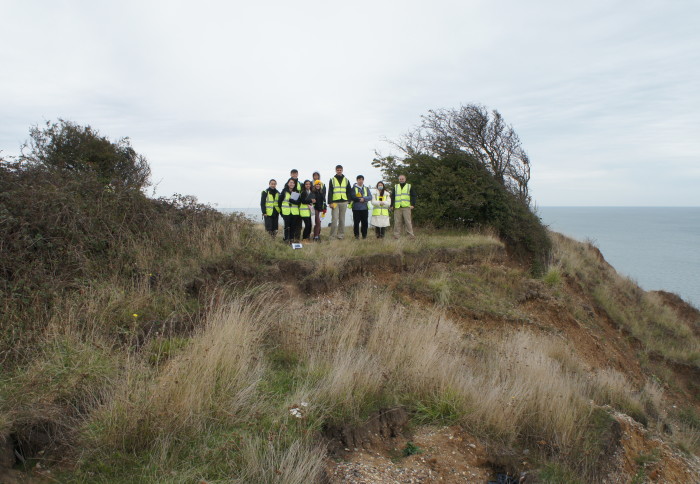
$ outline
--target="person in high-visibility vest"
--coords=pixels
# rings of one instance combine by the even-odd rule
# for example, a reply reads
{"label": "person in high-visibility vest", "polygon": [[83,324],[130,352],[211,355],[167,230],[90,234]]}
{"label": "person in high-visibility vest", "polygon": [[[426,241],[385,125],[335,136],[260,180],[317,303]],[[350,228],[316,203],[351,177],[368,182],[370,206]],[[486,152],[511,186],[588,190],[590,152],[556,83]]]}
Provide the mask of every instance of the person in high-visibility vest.
{"label": "person in high-visibility vest", "polygon": [[330,238],[344,239],[345,216],[349,200],[352,198],[352,188],[348,180],[343,174],[343,169],[342,165],[336,165],[336,175],[330,179],[328,186],[328,203],[332,210],[332,214]]}
{"label": "person in high-visibility vest", "polygon": [[271,178],[268,189],[262,191],[260,204],[266,231],[274,238],[277,234],[278,228],[279,213],[278,208],[279,191],[276,189],[277,181]]}
{"label": "person in high-visibility vest", "polygon": [[414,209],[416,197],[415,192],[411,184],[407,183],[405,175],[400,175],[398,184],[394,185],[394,195],[393,199],[394,215],[394,238],[398,239],[401,235],[403,228],[410,238],[414,238],[412,223],[412,210]]}
{"label": "person in high-visibility vest", "polygon": [[363,240],[367,237],[368,223],[368,203],[372,201],[372,196],[371,192],[367,186],[364,186],[364,176],[359,174],[356,178],[356,183],[353,187],[352,201],[353,229],[355,239],[359,239],[361,234]]}
{"label": "person in high-visibility vest", "polygon": [[325,191],[325,187],[320,179],[315,179],[313,183],[313,192],[315,196],[314,213],[314,217],[313,240],[316,242],[320,242],[321,224],[321,220],[325,217],[326,211]]}
{"label": "person in high-visibility vest", "polygon": [[284,232],[284,241],[289,243],[293,242],[297,230],[297,226],[301,223],[299,206],[300,204],[300,195],[296,187],[296,183],[291,177],[287,182],[279,197],[279,203],[278,201],[279,210],[285,223]]}
{"label": "person in high-visibility vest", "polygon": [[312,184],[310,180],[305,180],[303,184],[303,189],[301,193],[301,202],[299,207],[301,220],[304,225],[302,240],[309,241],[312,227],[312,213],[314,210],[314,205],[316,201],[316,196],[312,189]]}
{"label": "person in high-visibility vest", "polygon": [[391,205],[391,195],[389,191],[385,190],[384,183],[380,181],[377,184],[372,203],[373,207],[372,213],[371,224],[375,229],[376,238],[384,238],[386,227],[390,227],[389,209]]}
{"label": "person in high-visibility vest", "polygon": [[290,178],[294,180],[296,183],[296,188],[298,192],[301,192],[303,187],[302,186],[298,179],[299,173],[297,169],[292,169],[290,172]]}

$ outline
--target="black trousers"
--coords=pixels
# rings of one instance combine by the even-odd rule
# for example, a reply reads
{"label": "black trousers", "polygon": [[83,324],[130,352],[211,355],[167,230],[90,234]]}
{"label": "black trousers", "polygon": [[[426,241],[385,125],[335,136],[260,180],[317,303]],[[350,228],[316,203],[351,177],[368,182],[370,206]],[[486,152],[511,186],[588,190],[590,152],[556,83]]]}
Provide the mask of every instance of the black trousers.
{"label": "black trousers", "polygon": [[275,212],[272,216],[265,215],[264,220],[265,230],[273,235],[277,232],[278,228],[279,220],[279,214]]}
{"label": "black trousers", "polygon": [[309,239],[310,237],[311,232],[312,228],[312,220],[310,216],[308,217],[300,217],[303,222],[303,227],[304,225],[302,239]]}
{"label": "black trousers", "polygon": [[360,232],[363,239],[367,237],[368,225],[368,210],[353,210],[353,231],[356,238],[360,236]]}
{"label": "black trousers", "polygon": [[301,223],[301,217],[298,215],[291,215],[282,215],[285,224],[284,231],[284,241],[291,242],[297,235],[298,228],[300,231]]}
{"label": "black trousers", "polygon": [[375,227],[375,233],[377,238],[383,238],[385,235],[385,231],[386,227]]}

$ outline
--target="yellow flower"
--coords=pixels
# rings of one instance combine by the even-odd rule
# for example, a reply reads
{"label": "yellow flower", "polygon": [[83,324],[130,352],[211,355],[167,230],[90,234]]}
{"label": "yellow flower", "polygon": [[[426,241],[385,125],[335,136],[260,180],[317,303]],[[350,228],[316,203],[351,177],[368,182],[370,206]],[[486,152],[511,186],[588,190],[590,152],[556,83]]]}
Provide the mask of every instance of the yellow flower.
{"label": "yellow flower", "polygon": [[135,313],[131,315],[135,318],[138,318],[138,314]]}

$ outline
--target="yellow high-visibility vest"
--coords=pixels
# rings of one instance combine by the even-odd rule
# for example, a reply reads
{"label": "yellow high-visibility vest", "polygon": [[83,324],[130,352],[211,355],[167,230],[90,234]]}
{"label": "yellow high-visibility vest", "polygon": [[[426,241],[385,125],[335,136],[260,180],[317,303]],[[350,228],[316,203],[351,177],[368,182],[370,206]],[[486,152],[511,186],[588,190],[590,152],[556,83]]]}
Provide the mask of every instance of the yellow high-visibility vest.
{"label": "yellow high-visibility vest", "polygon": [[[354,187],[355,191],[355,196],[359,198],[363,197],[368,198],[368,194],[367,187],[365,186],[360,187]],[[349,209],[352,209],[354,203],[355,202],[351,201],[348,206]]]}
{"label": "yellow high-visibility vest", "polygon": [[268,216],[272,216],[274,212],[274,208],[277,206],[279,197],[279,193],[275,193],[274,196],[269,192],[266,190],[263,192],[267,192],[266,207],[266,215]]}
{"label": "yellow high-visibility vest", "polygon": [[349,183],[346,177],[343,177],[342,181],[338,183],[338,179],[335,177],[332,178],[333,189],[334,193],[333,194],[332,201],[347,201],[347,188]]}
{"label": "yellow high-visibility vest", "polygon": [[289,192],[281,204],[282,215],[299,215],[300,211],[298,205],[292,205],[289,201]]}
{"label": "yellow high-visibility vest", "polygon": [[367,198],[368,197],[368,193],[366,185],[361,187],[355,187],[356,191],[355,193],[357,198],[363,197]]}
{"label": "yellow high-visibility vest", "polygon": [[311,213],[309,206],[306,204],[301,204],[299,207],[299,213],[301,217],[310,217]]}
{"label": "yellow high-visibility vest", "polygon": [[[375,205],[373,208],[372,215],[375,216],[385,215],[387,216],[389,215],[389,211],[388,207]],[[386,200],[386,196],[378,196],[378,201],[384,201]]]}
{"label": "yellow high-visibility vest", "polygon": [[411,206],[410,200],[410,196],[411,184],[406,183],[404,188],[402,189],[400,184],[395,185],[394,189],[395,199],[395,206],[399,208],[407,207]]}

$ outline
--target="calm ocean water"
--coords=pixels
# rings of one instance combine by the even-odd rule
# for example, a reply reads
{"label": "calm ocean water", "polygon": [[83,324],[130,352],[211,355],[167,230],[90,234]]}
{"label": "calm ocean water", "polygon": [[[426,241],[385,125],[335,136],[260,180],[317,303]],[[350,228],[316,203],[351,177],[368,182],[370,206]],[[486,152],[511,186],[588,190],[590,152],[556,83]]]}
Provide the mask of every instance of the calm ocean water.
{"label": "calm ocean water", "polygon": [[[676,293],[696,307],[700,307],[700,207],[539,207],[538,212],[543,221],[553,230],[582,241],[589,240],[599,248],[608,262],[614,266],[618,272],[633,279],[645,290],[664,290]],[[224,212],[238,211],[245,214],[254,221],[261,222],[258,207],[245,209],[219,209]],[[352,224],[349,212],[346,224]]]}
{"label": "calm ocean water", "polygon": [[645,290],[664,290],[676,293],[696,307],[700,307],[700,207],[539,207],[538,212],[543,221],[553,230],[582,241],[589,240],[599,248],[608,262],[620,273],[633,279]]}

